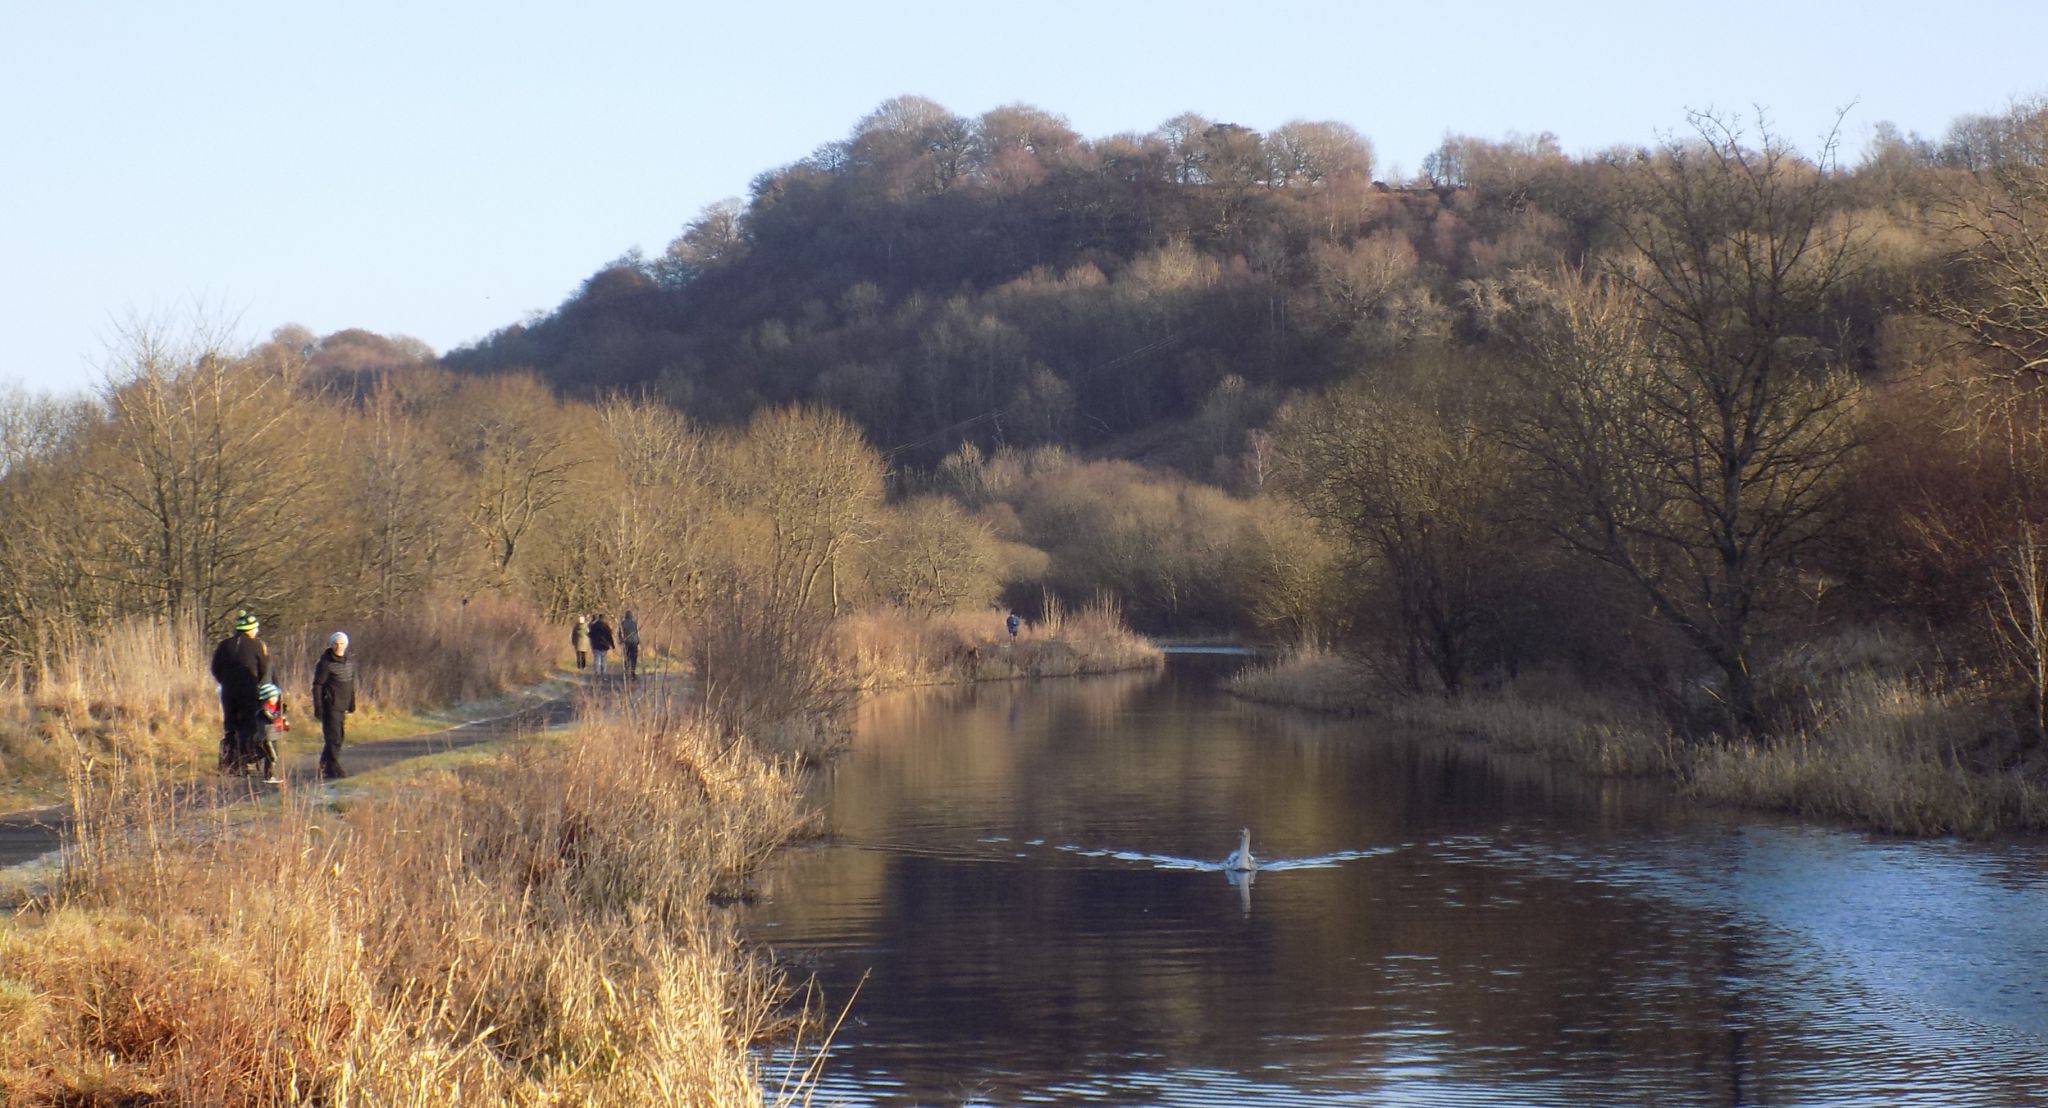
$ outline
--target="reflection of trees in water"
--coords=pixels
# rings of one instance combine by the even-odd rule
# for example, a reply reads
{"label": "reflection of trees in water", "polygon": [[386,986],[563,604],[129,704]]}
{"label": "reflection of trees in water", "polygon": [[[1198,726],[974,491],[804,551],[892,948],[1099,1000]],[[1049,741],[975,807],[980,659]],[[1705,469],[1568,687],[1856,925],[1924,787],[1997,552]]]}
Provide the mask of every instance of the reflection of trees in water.
{"label": "reflection of trees in water", "polygon": [[[921,1091],[996,1072],[1048,1076],[1197,1067],[1252,1072],[1281,1062],[1295,1084],[1359,1083],[1377,1067],[1434,1055],[1462,1082],[1582,1081],[1589,1100],[1632,1088],[1728,1097],[1741,1071],[1747,1096],[1772,1087],[1771,1069],[1811,1052],[1773,1027],[1772,1006],[1749,995],[1774,967],[1749,965],[1744,935],[1665,901],[1548,873],[1490,847],[1513,818],[1600,834],[1642,830],[1640,810],[1525,760],[1496,757],[1482,747],[1236,705],[1150,674],[1074,681],[991,684],[882,697],[863,705],[856,747],[832,767],[832,826],[853,844],[795,858],[770,884],[776,942],[828,946],[818,970],[830,1003],[843,1002],[866,973],[855,1008],[865,1026],[843,1046],[842,1065],[883,1069]],[[1249,911],[1221,875],[1077,859],[1052,849],[1061,842],[1221,859],[1244,820],[1274,857],[1378,845],[1405,847],[1333,868],[1265,874]],[[1030,1080],[989,1091],[1001,1103],[1032,1090]],[[978,824],[1009,841],[976,843]],[[939,826],[938,843],[905,842]]]}

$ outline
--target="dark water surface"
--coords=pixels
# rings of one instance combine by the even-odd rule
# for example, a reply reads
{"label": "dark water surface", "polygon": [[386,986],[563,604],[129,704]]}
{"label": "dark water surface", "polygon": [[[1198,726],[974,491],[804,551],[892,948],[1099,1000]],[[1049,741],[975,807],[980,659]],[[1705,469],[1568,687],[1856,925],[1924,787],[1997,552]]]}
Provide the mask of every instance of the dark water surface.
{"label": "dark water surface", "polygon": [[[886,697],[865,706],[856,743],[813,786],[837,840],[793,853],[771,874],[750,925],[799,975],[814,974],[829,1006],[851,1008],[833,1043],[817,1103],[857,1105],[1744,1104],[2048,1104],[2048,845],[1897,841],[1689,809],[1647,786],[1590,782],[1438,739],[1241,704],[1213,691],[1230,657],[1176,655],[1165,674],[1001,685]],[[1246,884],[1220,868],[1243,826],[1265,867]]]}

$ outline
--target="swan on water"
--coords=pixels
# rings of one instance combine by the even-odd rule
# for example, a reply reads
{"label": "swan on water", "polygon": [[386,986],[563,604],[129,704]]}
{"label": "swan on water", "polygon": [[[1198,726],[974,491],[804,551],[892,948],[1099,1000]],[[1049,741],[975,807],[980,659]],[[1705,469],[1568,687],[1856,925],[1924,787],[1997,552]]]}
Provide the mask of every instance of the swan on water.
{"label": "swan on water", "polygon": [[1250,849],[1248,828],[1242,828],[1239,848],[1229,854],[1224,861],[1225,868],[1233,871],[1248,872],[1257,869],[1257,863]]}

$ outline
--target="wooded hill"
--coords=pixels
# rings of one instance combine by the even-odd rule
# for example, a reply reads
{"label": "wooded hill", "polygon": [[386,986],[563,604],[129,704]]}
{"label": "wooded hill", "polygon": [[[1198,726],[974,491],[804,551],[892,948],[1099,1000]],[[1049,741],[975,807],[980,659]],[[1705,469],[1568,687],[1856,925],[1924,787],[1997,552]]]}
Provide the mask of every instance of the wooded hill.
{"label": "wooded hill", "polygon": [[1460,153],[1432,163],[1439,180],[1395,188],[1375,182],[1371,144],[1346,124],[1293,122],[1268,135],[1184,114],[1150,134],[1084,140],[1052,113],[1017,105],[966,120],[926,100],[894,99],[860,122],[848,139],[756,179],[749,199],[708,208],[657,258],[627,257],[595,274],[553,314],[447,355],[447,365],[475,371],[532,367],[571,392],[645,388],[701,418],[734,422],[761,405],[817,400],[851,414],[884,450],[926,466],[966,440],[984,447],[1052,443],[1089,448],[1227,403],[1231,422],[1259,422],[1281,390],[1318,385],[1414,345],[1468,339],[1484,334],[1482,284],[1519,264],[1580,260],[1598,231],[1599,165],[1567,159],[1548,137],[1497,144],[1459,140]]}
{"label": "wooded hill", "polygon": [[[1416,351],[1484,348],[1495,334],[1503,283],[1518,267],[1550,271],[1617,248],[1623,170],[1646,150],[1569,157],[1551,136],[1447,139],[1416,180],[1380,183],[1370,142],[1344,123],[1295,121],[1267,133],[1184,114],[1151,133],[1085,140],[1051,112],[1019,104],[966,119],[922,98],[898,97],[861,120],[847,139],[757,178],[747,199],[709,207],[658,258],[627,257],[599,271],[553,313],[447,355],[450,367],[489,371],[531,367],[571,393],[645,389],[700,418],[736,423],[761,406],[806,399],[850,413],[882,449],[927,466],[960,443],[1092,446],[1223,405],[1210,422],[1260,421],[1280,391],[1329,382]],[[1853,169],[1825,166],[1839,184],[1829,203],[1887,231],[1887,256],[1839,289],[1814,334],[1864,373],[1883,368],[1882,321],[1907,305],[1921,264],[1935,260],[1916,225],[1945,173],[1987,165],[2016,143],[2014,119],[1964,119],[1939,144],[1885,130]]]}

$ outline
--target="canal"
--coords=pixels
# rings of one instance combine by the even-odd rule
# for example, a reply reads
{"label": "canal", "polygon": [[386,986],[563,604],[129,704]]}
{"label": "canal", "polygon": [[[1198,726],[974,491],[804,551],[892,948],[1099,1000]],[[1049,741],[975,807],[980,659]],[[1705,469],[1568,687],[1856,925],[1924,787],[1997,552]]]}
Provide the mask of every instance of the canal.
{"label": "canal", "polygon": [[[863,705],[853,748],[821,770],[811,789],[831,832],[824,844],[792,851],[769,872],[747,926],[843,1020],[832,1041],[815,1103],[856,1105],[1903,1104],[2048,1104],[2048,845],[1904,841],[1699,809],[1645,783],[1595,781],[1441,737],[1242,704],[1215,688],[1238,657],[1176,654],[1162,673],[894,693]],[[1242,879],[1221,866],[1246,828],[1261,868]]]}

